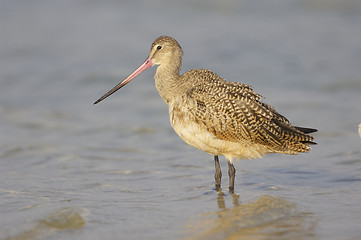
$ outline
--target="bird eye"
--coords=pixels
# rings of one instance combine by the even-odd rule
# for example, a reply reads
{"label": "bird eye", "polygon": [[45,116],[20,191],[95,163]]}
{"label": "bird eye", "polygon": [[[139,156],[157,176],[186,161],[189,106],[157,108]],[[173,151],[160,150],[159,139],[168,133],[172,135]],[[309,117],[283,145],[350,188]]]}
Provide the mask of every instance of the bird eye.
{"label": "bird eye", "polygon": [[159,51],[162,47],[163,46],[157,46],[157,48]]}

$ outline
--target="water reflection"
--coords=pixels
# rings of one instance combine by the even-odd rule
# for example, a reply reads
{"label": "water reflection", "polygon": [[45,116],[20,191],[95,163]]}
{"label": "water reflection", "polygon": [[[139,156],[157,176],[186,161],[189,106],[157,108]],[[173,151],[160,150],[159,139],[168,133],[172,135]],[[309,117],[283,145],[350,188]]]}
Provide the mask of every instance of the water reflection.
{"label": "water reflection", "polygon": [[189,231],[191,236],[186,238],[187,240],[198,239],[226,239],[230,240],[235,239],[310,239],[314,236],[315,221],[312,218],[312,214],[301,212],[297,209],[296,204],[275,196],[264,195],[253,201],[242,203],[239,202],[239,195],[231,194],[233,204],[233,208],[227,208],[224,197],[228,197],[219,192],[217,202],[219,210],[215,212],[210,212],[203,214],[197,222],[192,222],[187,227],[187,231]]}

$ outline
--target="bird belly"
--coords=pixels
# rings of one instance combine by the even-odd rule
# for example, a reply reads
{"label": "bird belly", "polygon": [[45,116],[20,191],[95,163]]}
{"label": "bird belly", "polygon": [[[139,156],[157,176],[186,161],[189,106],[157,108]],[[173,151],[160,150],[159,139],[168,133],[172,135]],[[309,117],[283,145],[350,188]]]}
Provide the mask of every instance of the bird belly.
{"label": "bird belly", "polygon": [[207,128],[201,123],[194,121],[191,117],[186,114],[182,114],[182,118],[177,114],[171,114],[171,123],[173,128],[178,135],[188,144],[201,150],[213,155],[224,155],[227,160],[231,161],[241,159],[246,159],[261,158],[265,153],[270,152],[268,148],[262,145],[249,143],[248,141],[238,141],[236,142],[220,139],[207,130]]}

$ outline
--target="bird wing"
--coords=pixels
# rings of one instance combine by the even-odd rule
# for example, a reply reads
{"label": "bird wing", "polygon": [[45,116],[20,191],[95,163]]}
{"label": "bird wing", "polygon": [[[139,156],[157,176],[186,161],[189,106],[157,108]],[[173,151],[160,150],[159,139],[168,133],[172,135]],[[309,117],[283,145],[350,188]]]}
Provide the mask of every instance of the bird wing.
{"label": "bird wing", "polygon": [[198,122],[202,123],[213,135],[220,139],[234,142],[243,141],[247,141],[251,143],[257,143],[266,146],[275,151],[294,153],[308,151],[310,148],[305,143],[313,141],[313,137],[304,133],[292,126],[286,118],[280,114],[271,106],[261,102],[261,96],[255,93],[251,87],[247,85],[239,83],[222,81],[215,79],[206,84],[203,83],[193,87],[186,93],[188,99],[193,99],[193,103],[188,110]]}

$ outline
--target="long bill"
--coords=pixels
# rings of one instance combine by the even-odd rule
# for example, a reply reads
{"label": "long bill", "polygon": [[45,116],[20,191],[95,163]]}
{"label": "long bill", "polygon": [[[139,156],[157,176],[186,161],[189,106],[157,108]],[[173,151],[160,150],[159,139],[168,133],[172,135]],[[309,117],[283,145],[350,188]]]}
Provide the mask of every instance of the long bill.
{"label": "long bill", "polygon": [[152,66],[153,66],[153,60],[148,57],[139,67],[124,80],[118,84],[105,94],[97,100],[97,101],[93,103],[96,104],[103,100],[117,91],[124,86],[141,73],[148,68]]}

